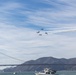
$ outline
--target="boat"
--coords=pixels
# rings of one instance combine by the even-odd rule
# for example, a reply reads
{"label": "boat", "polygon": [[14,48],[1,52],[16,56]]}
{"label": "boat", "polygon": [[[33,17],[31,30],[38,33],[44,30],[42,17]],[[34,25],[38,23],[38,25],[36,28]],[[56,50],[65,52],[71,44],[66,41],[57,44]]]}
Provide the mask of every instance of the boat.
{"label": "boat", "polygon": [[35,75],[56,75],[56,70],[52,70],[48,68],[46,68],[42,71],[44,72],[36,72]]}
{"label": "boat", "polygon": [[17,72],[12,73],[15,74],[17,74]]}

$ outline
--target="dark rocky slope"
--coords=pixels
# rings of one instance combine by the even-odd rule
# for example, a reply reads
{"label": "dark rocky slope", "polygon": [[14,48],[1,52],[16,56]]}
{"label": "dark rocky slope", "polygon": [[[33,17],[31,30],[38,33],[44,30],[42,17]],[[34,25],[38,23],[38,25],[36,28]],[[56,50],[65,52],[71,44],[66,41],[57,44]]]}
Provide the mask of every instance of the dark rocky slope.
{"label": "dark rocky slope", "polygon": [[[17,71],[17,72],[24,72],[24,71],[40,71],[40,70],[43,70],[44,68],[48,67],[48,68],[51,68],[56,70],[76,70],[76,65],[73,64],[76,64],[76,58],[66,59],[65,58],[61,58],[62,59],[54,58],[54,57],[43,57],[43,58],[40,58],[36,60],[31,60],[24,63],[19,66],[13,68],[6,68],[6,69],[4,69],[5,72],[14,72],[14,71]],[[55,64],[55,65],[26,65],[26,64]],[[65,64],[65,65],[62,65],[62,64]],[[67,64],[69,64],[67,65]],[[57,64],[58,64],[58,65]],[[25,65],[26,65],[26,66]]]}

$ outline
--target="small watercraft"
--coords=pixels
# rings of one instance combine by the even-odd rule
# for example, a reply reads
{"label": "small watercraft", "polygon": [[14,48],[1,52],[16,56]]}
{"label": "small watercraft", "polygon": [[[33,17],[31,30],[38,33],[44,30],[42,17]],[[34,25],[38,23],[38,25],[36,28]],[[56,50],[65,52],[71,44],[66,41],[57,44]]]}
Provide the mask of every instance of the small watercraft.
{"label": "small watercraft", "polygon": [[17,72],[12,73],[15,74],[17,74]]}
{"label": "small watercraft", "polygon": [[56,71],[54,70],[48,69],[50,68],[45,68],[43,72],[37,72],[34,74],[39,75],[56,75]]}

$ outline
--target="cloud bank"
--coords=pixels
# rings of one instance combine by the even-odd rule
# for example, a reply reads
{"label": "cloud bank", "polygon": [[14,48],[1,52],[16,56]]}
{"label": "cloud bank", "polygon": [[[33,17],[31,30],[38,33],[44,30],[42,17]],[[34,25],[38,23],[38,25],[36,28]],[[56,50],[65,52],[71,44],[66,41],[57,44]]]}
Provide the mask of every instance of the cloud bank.
{"label": "cloud bank", "polygon": [[[75,55],[76,49],[76,45],[75,47],[76,41],[76,20],[76,1],[74,0],[55,0],[57,1],[51,0],[43,0],[37,1],[33,0],[29,1],[24,1],[18,0],[20,1],[15,0],[11,1],[7,0],[7,2],[4,1],[3,3],[1,0],[0,5],[0,38],[0,57],[1,59],[0,64],[20,63],[24,63],[22,62],[33,59],[36,59],[40,57],[48,56],[52,56],[60,58],[67,58],[76,57],[76,53]],[[36,32],[41,30],[42,27],[45,30],[41,31],[42,35],[43,36],[39,36]],[[9,56],[16,58],[24,61],[21,61],[15,60],[8,57]],[[46,32],[48,32],[48,35],[43,34]],[[2,55],[5,54],[8,55],[8,56],[4,56],[6,55]],[[4,62],[7,61],[6,63]],[[1,53],[4,53],[2,54]]]}

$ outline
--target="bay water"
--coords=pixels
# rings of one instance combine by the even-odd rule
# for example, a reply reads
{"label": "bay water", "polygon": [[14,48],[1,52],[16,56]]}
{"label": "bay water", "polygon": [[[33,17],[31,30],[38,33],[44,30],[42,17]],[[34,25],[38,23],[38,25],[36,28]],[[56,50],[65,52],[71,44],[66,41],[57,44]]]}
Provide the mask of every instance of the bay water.
{"label": "bay water", "polygon": [[[17,73],[15,74],[11,72],[8,72],[4,73],[6,72],[2,73],[1,71],[0,75],[35,75],[35,73],[33,72],[23,72]],[[76,75],[76,71],[57,71],[56,75]]]}

